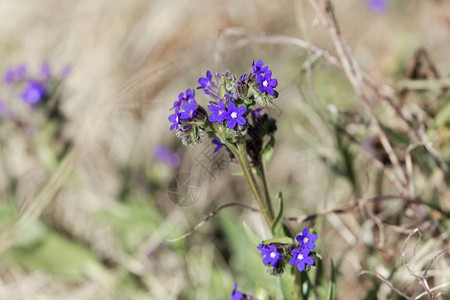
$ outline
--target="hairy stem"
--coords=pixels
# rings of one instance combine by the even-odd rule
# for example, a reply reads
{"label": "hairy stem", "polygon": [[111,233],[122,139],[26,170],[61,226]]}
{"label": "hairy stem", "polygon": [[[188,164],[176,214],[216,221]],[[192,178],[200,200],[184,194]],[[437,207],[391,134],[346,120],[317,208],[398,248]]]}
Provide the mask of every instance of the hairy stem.
{"label": "hairy stem", "polygon": [[251,168],[248,161],[246,152],[245,141],[240,141],[235,145],[225,142],[227,146],[237,159],[240,165],[245,177],[247,182],[260,209],[268,226],[271,228],[274,219],[272,210],[267,207],[266,203],[268,203],[263,200],[263,196],[254,176]]}

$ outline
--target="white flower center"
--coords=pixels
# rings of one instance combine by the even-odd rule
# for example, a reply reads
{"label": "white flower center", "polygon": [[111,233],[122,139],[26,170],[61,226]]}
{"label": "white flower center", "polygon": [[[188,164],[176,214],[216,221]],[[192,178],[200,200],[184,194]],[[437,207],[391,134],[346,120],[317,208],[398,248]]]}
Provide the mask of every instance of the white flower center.
{"label": "white flower center", "polygon": [[308,243],[309,242],[309,238],[307,237],[306,237],[303,239],[304,243]]}
{"label": "white flower center", "polygon": [[232,112],[231,114],[231,118],[235,119],[236,117],[237,119],[237,113],[236,112]]}
{"label": "white flower center", "polygon": [[276,252],[271,252],[270,255],[271,258],[275,258],[276,256]]}
{"label": "white flower center", "polygon": [[179,123],[179,117],[177,115],[176,119],[176,123]]}
{"label": "white flower center", "polygon": [[263,84],[264,87],[267,87],[268,85],[268,84],[267,80],[264,80],[262,84]]}
{"label": "white flower center", "polygon": [[301,254],[300,253],[297,257],[298,260],[303,260],[304,258],[305,257]]}

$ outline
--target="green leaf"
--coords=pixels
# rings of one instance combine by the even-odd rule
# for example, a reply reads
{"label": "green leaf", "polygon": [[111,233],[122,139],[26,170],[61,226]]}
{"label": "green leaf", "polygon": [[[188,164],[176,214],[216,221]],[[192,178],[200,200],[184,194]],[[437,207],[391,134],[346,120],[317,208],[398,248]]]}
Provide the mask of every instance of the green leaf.
{"label": "green leaf", "polygon": [[247,225],[245,221],[244,220],[243,224],[245,232],[250,241],[251,242],[256,246],[258,246],[260,244],[260,240],[250,227]]}
{"label": "green leaf", "polygon": [[270,159],[274,151],[274,146],[275,140],[274,136],[271,136],[271,138],[264,148],[261,152],[261,160],[263,163],[267,163]]}
{"label": "green leaf", "polygon": [[279,281],[280,287],[283,297],[284,300],[293,300],[292,294],[288,284],[287,284],[286,280],[282,277],[280,277]]}
{"label": "green leaf", "polygon": [[280,234],[281,234],[282,226],[282,220],[284,211],[283,196],[281,192],[279,192],[277,196],[278,200],[278,210],[276,214],[275,218],[271,226],[272,232],[277,235]]}
{"label": "green leaf", "polygon": [[435,118],[435,123],[437,127],[439,127],[450,121],[450,103],[447,104],[447,105],[438,112]]}
{"label": "green leaf", "polygon": [[327,300],[331,300],[335,299],[336,280],[336,274],[337,272],[336,267],[334,264],[333,260],[331,260],[331,274],[330,283],[328,289],[327,297],[326,298]]}
{"label": "green leaf", "polygon": [[292,244],[294,242],[292,238],[288,237],[283,237],[279,238],[276,238],[262,241],[262,243],[267,245],[268,244],[274,243],[287,244]]}

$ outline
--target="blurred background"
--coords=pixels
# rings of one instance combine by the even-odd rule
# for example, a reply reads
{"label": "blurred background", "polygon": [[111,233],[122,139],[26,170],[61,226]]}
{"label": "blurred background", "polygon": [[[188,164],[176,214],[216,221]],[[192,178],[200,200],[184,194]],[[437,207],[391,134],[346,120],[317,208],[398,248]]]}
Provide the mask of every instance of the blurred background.
{"label": "blurred background", "polygon": [[[251,36],[268,37],[278,35],[300,38],[336,54],[328,32],[318,22],[308,1],[270,0],[165,1],[159,0],[102,1],[6,0],[0,1],[0,70],[4,75],[0,92],[0,299],[229,299],[234,282],[238,282],[240,290],[254,293],[255,288],[263,288],[276,299],[282,299],[276,279],[267,275],[256,247],[249,241],[244,227],[250,227],[261,240],[271,237],[259,214],[242,208],[225,208],[187,238],[174,242],[167,241],[187,233],[213,210],[230,201],[256,206],[236,163],[230,162],[224,151],[214,154],[208,139],[195,148],[183,146],[170,129],[169,110],[179,93],[197,86],[197,80],[209,70],[214,73],[228,69],[238,75],[251,72],[251,61],[261,59],[270,66],[279,84],[279,97],[269,114],[277,119],[276,148],[266,171],[272,194],[283,191],[289,218],[325,211],[357,199],[382,194],[396,194],[396,189],[382,171],[390,168],[368,124],[364,108],[341,69],[297,46],[268,39],[251,40]],[[450,197],[445,173],[420,146],[412,154],[415,194],[441,211],[422,205],[407,205],[401,201],[384,201],[369,208],[371,215],[357,209],[344,214],[329,214],[306,223],[290,222],[297,231],[316,224],[321,232],[317,248],[323,259],[313,276],[317,286],[315,299],[323,299],[331,274],[331,259],[337,267],[337,299],[401,299],[391,287],[372,275],[356,276],[362,269],[380,273],[407,295],[418,295],[424,291],[404,265],[401,249],[408,234],[418,227],[424,233],[415,252],[407,252],[410,267],[419,273],[441,250],[449,247],[449,225]],[[405,0],[381,1],[351,0],[333,2],[343,35],[351,47],[356,60],[374,79],[393,87],[396,103],[413,119],[423,125],[424,131],[446,163],[450,160],[449,104],[450,42],[450,2],[442,0]],[[400,157],[404,157],[412,138],[394,112],[380,101],[372,105]],[[447,251],[434,262],[428,273],[430,286],[449,293],[450,259]],[[209,100],[198,91],[196,100],[203,105]],[[423,79],[433,79],[436,84],[427,84]],[[416,234],[409,243],[414,247]]]}

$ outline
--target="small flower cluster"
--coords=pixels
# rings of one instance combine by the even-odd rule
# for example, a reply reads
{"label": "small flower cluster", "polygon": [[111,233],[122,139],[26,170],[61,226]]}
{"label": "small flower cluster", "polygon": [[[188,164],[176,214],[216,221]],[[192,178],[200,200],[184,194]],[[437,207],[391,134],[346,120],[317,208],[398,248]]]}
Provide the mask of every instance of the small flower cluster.
{"label": "small flower cluster", "polygon": [[287,261],[291,265],[296,265],[298,270],[300,272],[309,270],[311,266],[315,266],[315,254],[314,250],[316,246],[315,242],[319,236],[315,233],[311,233],[309,228],[304,228],[301,234],[297,235],[296,240],[298,242],[289,244],[285,243],[278,243],[260,244],[257,248],[263,257],[262,263],[267,266],[269,274],[278,276],[283,274],[285,265]]}
{"label": "small flower cluster", "polygon": [[66,77],[70,71],[69,65],[63,68],[58,76],[52,73],[50,63],[45,62],[41,65],[39,75],[35,76],[31,75],[28,70],[26,65],[21,65],[16,67],[12,67],[7,70],[4,75],[4,80],[7,85],[14,86],[18,86],[21,88],[20,97],[23,102],[31,106],[34,106],[43,101],[44,99],[49,98],[61,79]]}
{"label": "small flower cluster", "polygon": [[212,138],[216,148],[215,153],[227,142],[235,143],[237,139],[246,136],[248,129],[252,127],[247,117],[259,111],[261,106],[271,105],[278,94],[274,89],[278,84],[277,80],[272,78],[272,71],[260,60],[252,63],[252,72],[238,77],[228,71],[213,74],[208,70],[205,77],[198,78],[198,90],[203,90],[205,94],[211,98],[205,109],[196,102],[194,90],[189,89],[184,93],[180,93],[172,108],[173,112],[169,117],[171,131],[175,129],[178,137],[182,139],[183,144],[194,146],[201,142],[205,132]]}

